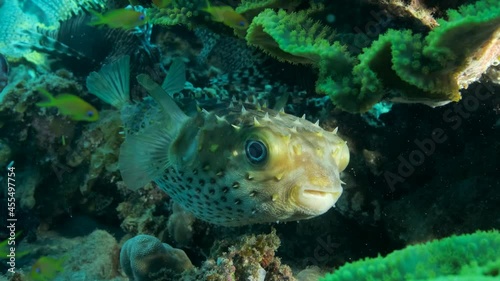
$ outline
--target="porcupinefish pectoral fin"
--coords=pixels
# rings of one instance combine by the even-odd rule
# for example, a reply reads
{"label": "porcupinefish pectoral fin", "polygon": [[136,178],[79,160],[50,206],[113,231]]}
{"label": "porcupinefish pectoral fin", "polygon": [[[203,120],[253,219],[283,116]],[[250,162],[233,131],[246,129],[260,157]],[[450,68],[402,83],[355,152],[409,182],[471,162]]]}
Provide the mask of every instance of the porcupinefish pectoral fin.
{"label": "porcupinefish pectoral fin", "polygon": [[119,164],[119,169],[123,179],[129,189],[136,190],[148,183],[155,180],[161,176],[166,168],[170,165],[169,156],[170,145],[177,135],[182,126],[189,118],[176,104],[174,100],[156,83],[147,74],[142,74],[137,76],[138,81],[149,93],[161,107],[165,117],[163,121],[154,125],[134,135],[127,135],[125,140],[120,149]]}
{"label": "porcupinefish pectoral fin", "polygon": [[118,165],[122,178],[129,189],[136,190],[150,182],[161,176],[165,169],[169,166],[168,150],[172,140],[171,135],[161,124],[157,124],[135,135],[128,135],[120,148],[120,152]]}
{"label": "porcupinefish pectoral fin", "polygon": [[186,80],[186,76],[185,74],[186,70],[184,62],[179,58],[174,60],[170,67],[167,75],[164,81],[161,86],[169,95],[171,95],[180,91],[184,88]]}
{"label": "porcupinefish pectoral fin", "polygon": [[90,93],[96,96],[103,101],[119,109],[121,109],[124,105],[129,103],[130,81],[130,56],[123,56],[115,61],[105,65],[97,72],[90,73],[86,80],[86,86]]}

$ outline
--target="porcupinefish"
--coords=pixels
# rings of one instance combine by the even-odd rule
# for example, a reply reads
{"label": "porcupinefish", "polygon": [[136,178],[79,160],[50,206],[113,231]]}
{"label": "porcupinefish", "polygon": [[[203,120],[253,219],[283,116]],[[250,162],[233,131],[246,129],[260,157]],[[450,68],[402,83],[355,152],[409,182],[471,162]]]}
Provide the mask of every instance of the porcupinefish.
{"label": "porcupinefish", "polygon": [[[239,105],[231,104],[226,108],[211,112],[203,110],[188,117],[176,104],[165,87],[158,85],[149,76],[142,74],[136,78],[158,104],[160,109],[153,121],[143,122],[143,128],[128,133],[120,149],[119,168],[125,184],[134,191],[152,180],[176,202],[202,220],[219,225],[234,226],[281,221],[292,221],[311,218],[322,214],[332,208],[342,193],[339,173],[345,169],[349,161],[349,151],[345,141],[339,137],[336,131],[329,132],[303,118],[298,118],[280,111],[243,104]],[[129,71],[122,69],[122,75],[110,75],[105,72],[91,74],[102,78],[87,79],[87,85],[92,92],[104,100],[110,100],[109,91],[98,91],[93,85],[104,77],[122,77],[120,81],[128,81],[125,74]],[[129,90],[118,95],[116,104],[122,104]],[[165,81],[173,73],[178,73],[172,65]],[[121,68],[108,66],[106,70]],[[176,84],[171,82],[163,84]]]}

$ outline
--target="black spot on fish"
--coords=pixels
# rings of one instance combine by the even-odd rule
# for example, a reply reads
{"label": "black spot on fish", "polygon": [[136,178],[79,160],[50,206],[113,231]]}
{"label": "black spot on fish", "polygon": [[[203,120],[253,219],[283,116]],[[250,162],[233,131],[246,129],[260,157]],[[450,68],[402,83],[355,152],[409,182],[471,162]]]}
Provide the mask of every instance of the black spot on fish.
{"label": "black spot on fish", "polygon": [[253,197],[257,195],[257,192],[256,191],[252,191],[251,193],[250,191],[250,196]]}
{"label": "black spot on fish", "polygon": [[226,206],[226,208],[228,211],[232,211],[232,208],[230,206]]}
{"label": "black spot on fish", "polygon": [[227,198],[224,196],[223,196],[219,199],[223,202],[227,202]]}
{"label": "black spot on fish", "polygon": [[187,180],[188,183],[192,183],[193,182],[193,178],[192,177],[188,177]]}
{"label": "black spot on fish", "polygon": [[241,204],[241,200],[239,199],[237,199],[234,201],[236,205],[240,205]]}
{"label": "black spot on fish", "polygon": [[203,195],[206,200],[209,200],[211,198],[207,195],[205,194]]}
{"label": "black spot on fish", "polygon": [[213,189],[209,189],[209,193],[210,195],[214,195],[215,194],[215,190]]}
{"label": "black spot on fish", "polygon": [[222,189],[223,193],[227,193],[229,190],[229,188],[227,187],[223,187]]}
{"label": "black spot on fish", "polygon": [[199,185],[203,187],[205,184],[205,180],[201,179],[199,181]]}
{"label": "black spot on fish", "polygon": [[200,194],[201,190],[200,188],[196,188],[195,190],[198,194],[199,192]]}
{"label": "black spot on fish", "polygon": [[237,209],[236,211],[239,213],[243,214],[244,212],[244,210],[242,209]]}
{"label": "black spot on fish", "polygon": [[199,170],[195,169],[191,172],[195,175],[199,174],[198,173],[198,171]]}
{"label": "black spot on fish", "polygon": [[232,187],[236,189],[240,187],[240,184],[237,182],[233,182]]}
{"label": "black spot on fish", "polygon": [[215,201],[213,202],[217,207],[220,203],[218,201]]}

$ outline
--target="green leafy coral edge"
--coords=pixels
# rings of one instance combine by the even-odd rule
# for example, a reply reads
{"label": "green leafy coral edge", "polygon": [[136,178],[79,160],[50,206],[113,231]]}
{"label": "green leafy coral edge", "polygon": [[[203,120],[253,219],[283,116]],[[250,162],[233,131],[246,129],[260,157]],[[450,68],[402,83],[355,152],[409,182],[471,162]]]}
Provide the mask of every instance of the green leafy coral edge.
{"label": "green leafy coral edge", "polygon": [[382,99],[389,91],[406,100],[433,103],[440,103],[450,101],[457,101],[461,98],[457,78],[458,74],[465,68],[472,55],[482,46],[499,33],[500,27],[500,3],[496,0],[482,0],[470,5],[448,11],[448,20],[438,19],[439,26],[433,30],[425,37],[420,34],[414,34],[409,30],[390,30],[376,40],[357,57],[353,57],[345,47],[336,42],[331,43],[332,30],[308,18],[307,11],[288,13],[283,10],[275,11],[271,9],[264,10],[253,19],[246,35],[247,42],[280,60],[292,63],[310,64],[319,69],[319,76],[316,85],[316,92],[330,95],[332,102],[342,109],[352,112],[365,112]]}
{"label": "green leafy coral edge", "polygon": [[404,249],[396,251],[384,257],[371,258],[344,265],[332,273],[326,275],[319,281],[345,281],[356,280],[379,281],[414,280],[440,281],[463,280],[475,281],[484,280],[500,280],[500,233],[496,231],[483,232],[479,231],[473,234],[454,236],[418,245],[409,246]]}

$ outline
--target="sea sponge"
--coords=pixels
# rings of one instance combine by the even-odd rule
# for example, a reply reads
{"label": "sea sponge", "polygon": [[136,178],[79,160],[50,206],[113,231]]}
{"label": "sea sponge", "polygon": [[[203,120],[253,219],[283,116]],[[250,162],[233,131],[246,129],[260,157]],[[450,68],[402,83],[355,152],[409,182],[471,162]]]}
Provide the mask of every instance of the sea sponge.
{"label": "sea sponge", "polygon": [[373,280],[371,281],[414,280],[498,280],[500,276],[500,258],[498,254],[500,250],[500,232],[496,231],[484,232],[480,231],[473,234],[454,236],[419,245],[409,246],[404,249],[394,252],[384,257],[371,258],[347,264],[338,269],[333,273],[328,274],[320,281]]}
{"label": "sea sponge", "polygon": [[194,267],[184,251],[172,247],[153,236],[147,235],[138,235],[133,238],[126,241],[121,250],[120,255],[120,264],[124,272],[132,281],[139,281],[156,280],[161,277],[169,276],[175,280],[174,276],[179,276],[184,270]]}

